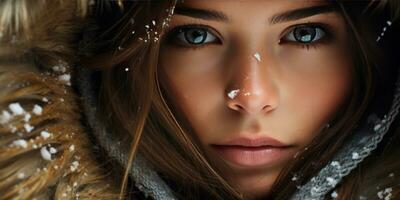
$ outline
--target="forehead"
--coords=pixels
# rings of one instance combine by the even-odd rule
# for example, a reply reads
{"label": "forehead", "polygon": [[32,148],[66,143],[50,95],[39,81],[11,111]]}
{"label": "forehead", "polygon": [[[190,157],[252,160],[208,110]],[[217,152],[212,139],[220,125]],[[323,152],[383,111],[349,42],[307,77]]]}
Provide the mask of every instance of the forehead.
{"label": "forehead", "polygon": [[244,15],[249,16],[249,15],[253,16],[260,13],[264,15],[272,15],[277,13],[300,8],[316,6],[332,4],[332,1],[322,0],[185,0],[185,1],[178,3],[177,7],[185,7],[202,9],[213,10],[219,11],[225,13],[229,18],[233,19],[237,16]]}
{"label": "forehead", "polygon": [[[267,24],[273,25],[273,24],[295,20],[311,16],[325,13],[327,18],[335,18],[339,17],[338,6],[332,2],[334,1],[306,0],[188,0],[178,4],[175,10],[175,16],[190,16],[198,19],[202,19],[233,24],[240,26],[244,25]],[[171,20],[175,23],[176,19]]]}
{"label": "forehead", "polygon": [[175,13],[179,15],[183,15],[216,21],[239,24],[252,24],[256,23],[267,24],[274,24],[281,21],[300,19],[300,18],[324,13],[332,13],[331,17],[335,16],[338,12],[331,12],[336,10],[333,1],[309,0],[186,0],[178,4]]}

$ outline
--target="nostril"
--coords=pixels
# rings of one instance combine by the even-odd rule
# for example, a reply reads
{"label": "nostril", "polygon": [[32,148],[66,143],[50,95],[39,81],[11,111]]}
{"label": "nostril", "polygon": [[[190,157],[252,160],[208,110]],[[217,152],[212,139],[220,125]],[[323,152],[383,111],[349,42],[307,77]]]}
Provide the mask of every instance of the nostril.
{"label": "nostril", "polygon": [[228,104],[228,107],[233,110],[241,112],[245,111],[245,108],[239,104],[237,103],[232,102]]}
{"label": "nostril", "polygon": [[237,111],[244,111],[245,110],[244,107],[240,106],[242,105],[236,104],[235,107]]}
{"label": "nostril", "polygon": [[264,110],[264,112],[269,110],[270,108],[270,106],[269,105],[265,105],[262,109],[263,112]]}

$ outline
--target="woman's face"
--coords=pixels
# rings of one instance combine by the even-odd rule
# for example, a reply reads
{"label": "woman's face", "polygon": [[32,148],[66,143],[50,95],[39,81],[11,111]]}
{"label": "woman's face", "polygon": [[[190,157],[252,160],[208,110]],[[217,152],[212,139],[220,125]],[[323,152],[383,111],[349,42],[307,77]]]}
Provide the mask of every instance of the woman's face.
{"label": "woman's face", "polygon": [[331,3],[324,1],[271,1],[249,0],[243,1],[188,0],[178,5],[172,18],[169,29],[162,41],[160,55],[160,79],[173,104],[186,119],[211,161],[217,164],[226,164],[221,174],[234,187],[248,198],[261,197],[267,193],[283,167],[321,131],[344,103],[351,92],[352,65],[347,46],[348,41],[344,19]]}

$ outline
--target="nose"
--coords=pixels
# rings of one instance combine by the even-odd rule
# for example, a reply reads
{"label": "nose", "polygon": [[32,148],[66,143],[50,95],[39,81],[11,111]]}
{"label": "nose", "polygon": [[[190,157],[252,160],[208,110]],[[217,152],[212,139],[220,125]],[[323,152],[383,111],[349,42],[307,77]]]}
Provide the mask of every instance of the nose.
{"label": "nose", "polygon": [[261,55],[257,53],[256,56],[249,56],[237,57],[236,64],[232,69],[233,71],[231,78],[225,90],[226,103],[227,107],[243,114],[252,115],[268,113],[276,108],[278,104],[278,92],[274,83],[274,79],[273,75],[268,67],[270,67],[264,59],[260,59]]}

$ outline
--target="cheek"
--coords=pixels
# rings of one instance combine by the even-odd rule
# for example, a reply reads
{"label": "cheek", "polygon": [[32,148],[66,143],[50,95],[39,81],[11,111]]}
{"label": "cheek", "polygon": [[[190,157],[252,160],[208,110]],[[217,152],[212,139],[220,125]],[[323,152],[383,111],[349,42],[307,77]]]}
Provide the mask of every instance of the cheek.
{"label": "cheek", "polygon": [[328,50],[317,53],[308,55],[301,58],[289,65],[292,69],[287,71],[284,83],[281,89],[282,108],[285,109],[289,120],[298,127],[297,131],[303,134],[295,134],[298,141],[305,144],[311,141],[320,130],[326,125],[345,102],[351,91],[352,85],[352,65],[350,61],[346,56],[338,54],[337,51],[331,51]]}
{"label": "cheek", "polygon": [[[209,120],[213,113],[209,112],[221,108],[223,101],[223,96],[222,96],[224,76],[223,75],[216,66],[219,61],[212,58],[216,58],[215,53],[211,50],[214,54],[214,56],[209,55],[210,52],[191,50],[186,51],[176,50],[170,51],[170,47],[162,50],[160,56],[160,77],[165,85],[168,95],[171,99],[173,104],[183,113],[190,124],[201,137],[201,133],[207,133],[208,131],[201,130],[211,123]],[[195,56],[205,57],[203,60]]]}

